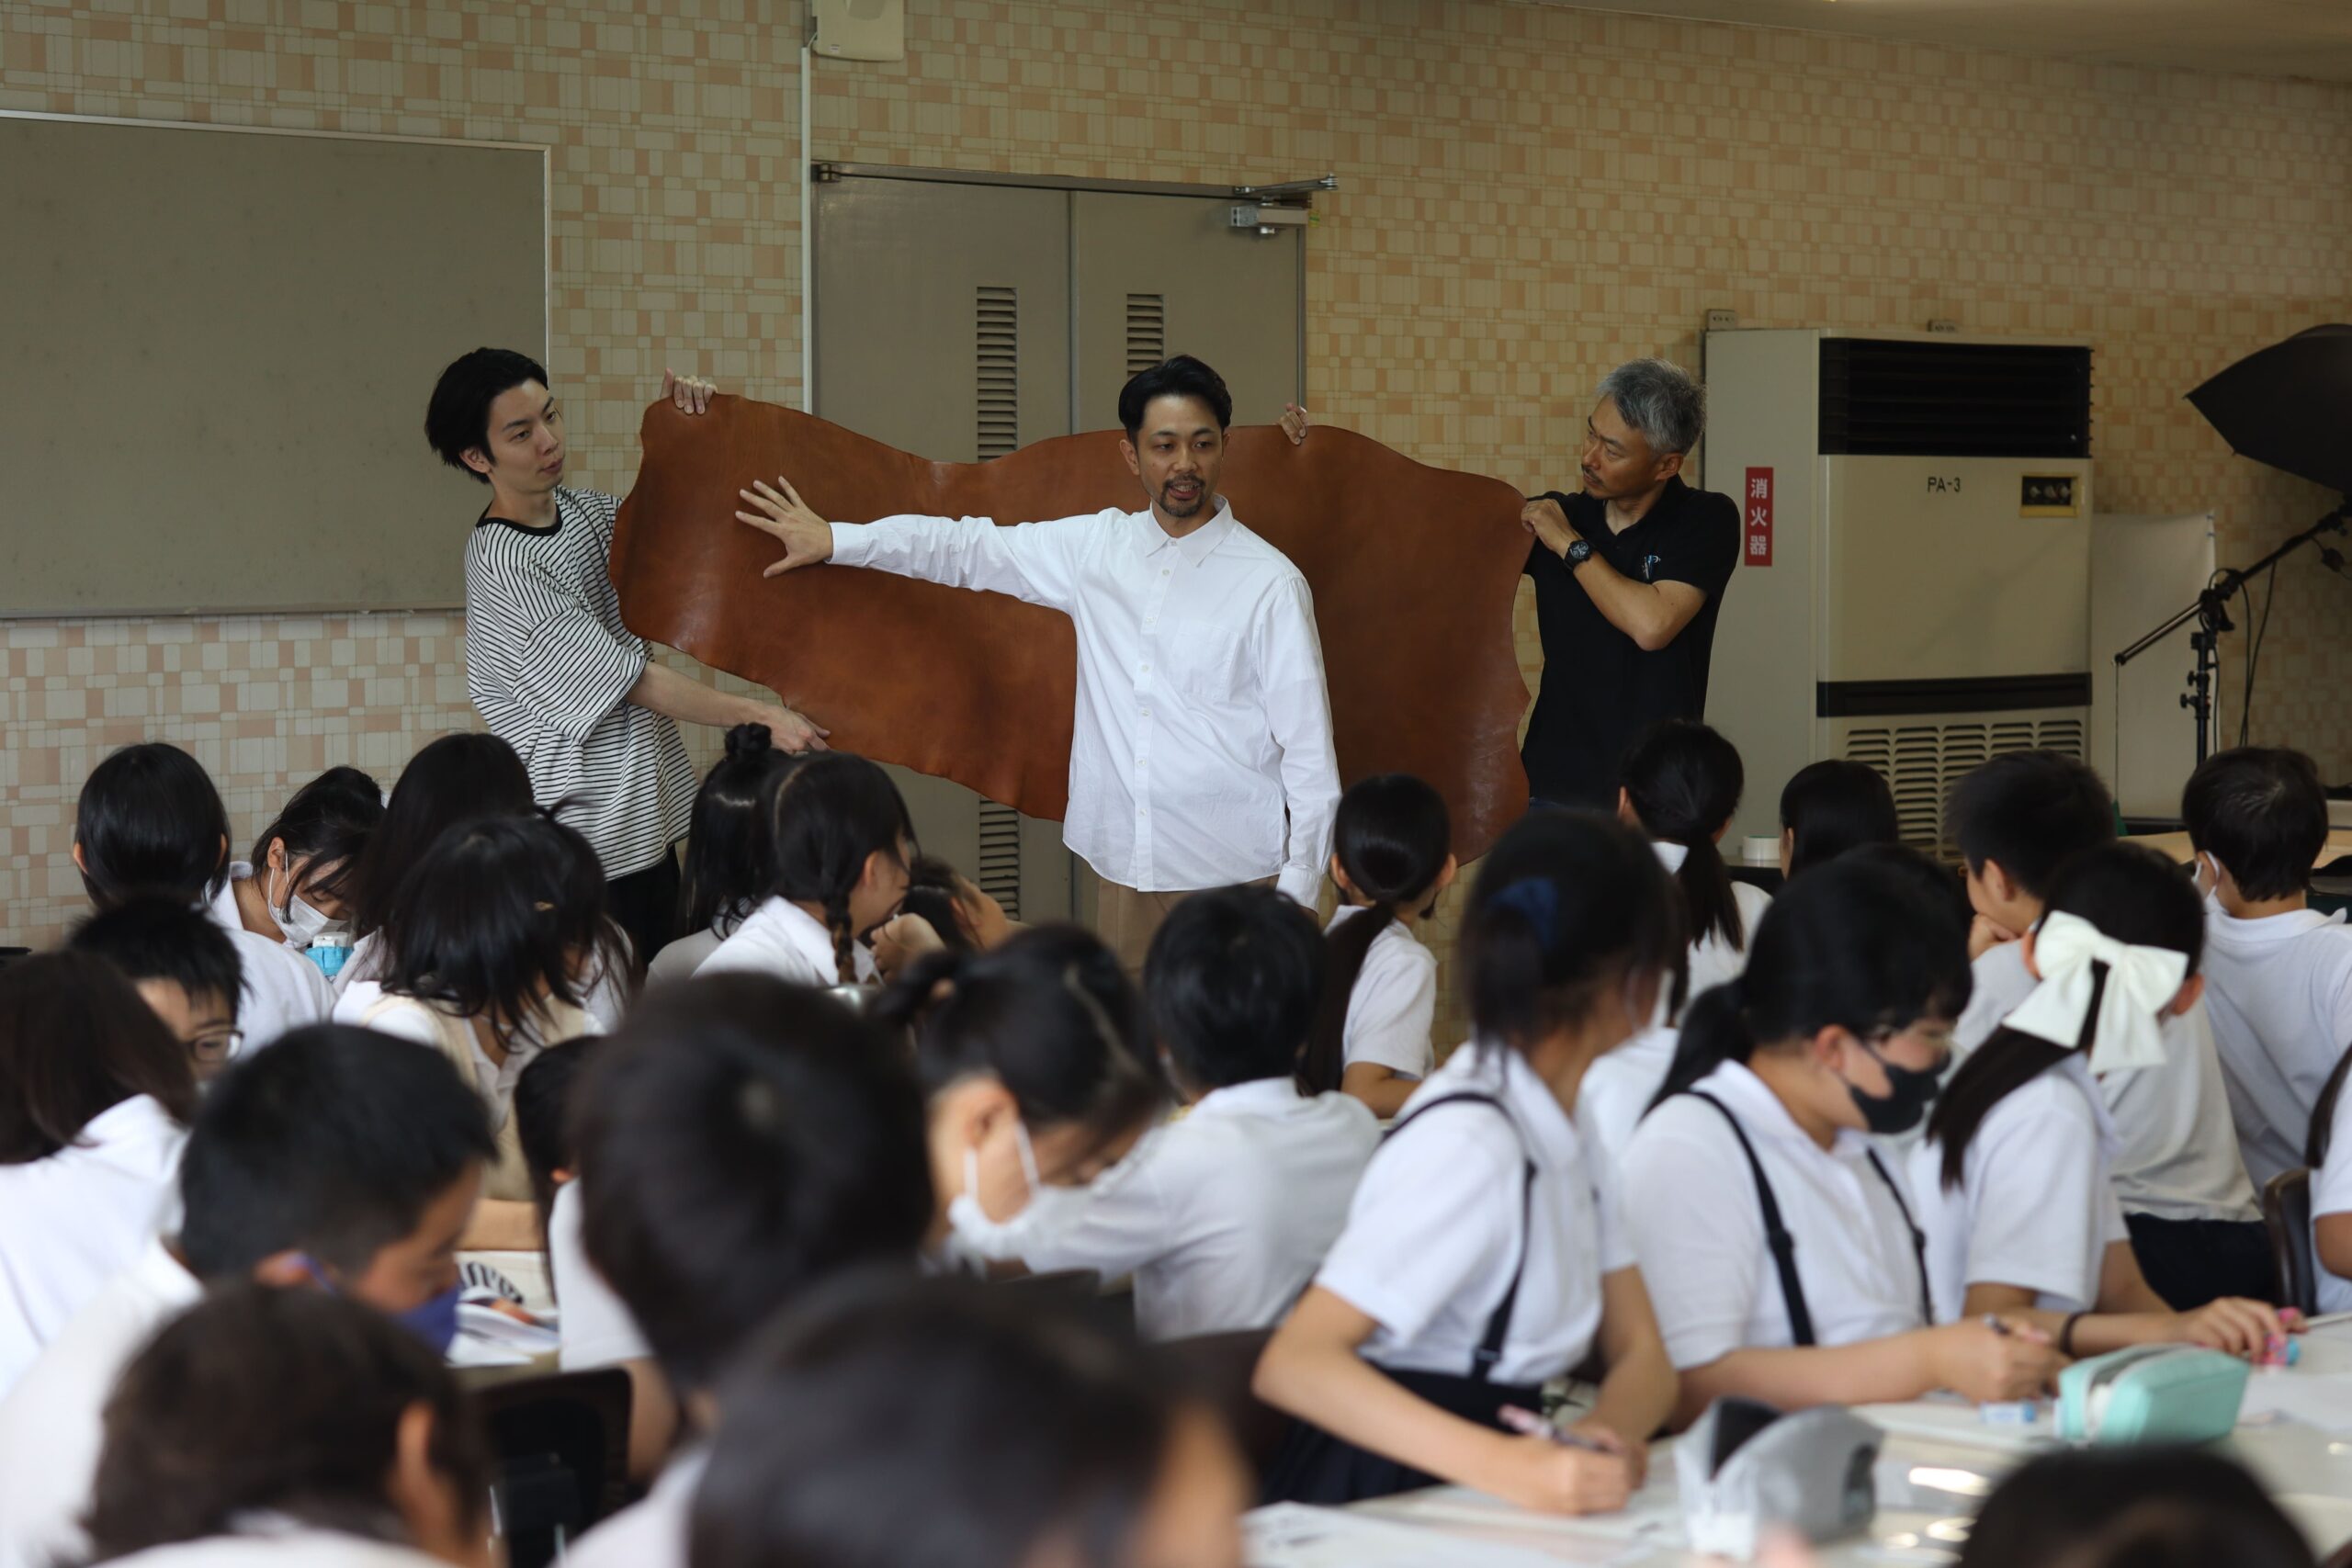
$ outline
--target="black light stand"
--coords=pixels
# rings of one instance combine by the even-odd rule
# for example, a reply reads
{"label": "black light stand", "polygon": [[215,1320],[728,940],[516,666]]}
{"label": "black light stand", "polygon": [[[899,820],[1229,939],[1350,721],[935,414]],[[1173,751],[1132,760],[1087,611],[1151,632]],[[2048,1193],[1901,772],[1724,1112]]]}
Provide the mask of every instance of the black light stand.
{"label": "black light stand", "polygon": [[2346,502],[2248,568],[2223,570],[2191,604],[2113,657],[2119,670],[2193,619],[2200,625],[2190,639],[2195,661],[2179,705],[2192,712],[2197,726],[2196,760],[2201,765],[2212,750],[2213,683],[2218,665],[2218,637],[2234,627],[2227,614],[2227,604],[2247,582],[2296,549],[2329,532],[2344,532],[2352,522],[2352,496]]}

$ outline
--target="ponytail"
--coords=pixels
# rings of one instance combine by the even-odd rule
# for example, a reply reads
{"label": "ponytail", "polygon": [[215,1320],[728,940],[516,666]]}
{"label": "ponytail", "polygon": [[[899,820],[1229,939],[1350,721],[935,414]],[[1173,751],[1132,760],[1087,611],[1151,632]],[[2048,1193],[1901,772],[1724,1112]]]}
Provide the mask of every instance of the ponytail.
{"label": "ponytail", "polygon": [[1737,751],[1726,739],[1703,724],[1670,719],[1648,729],[1627,752],[1621,764],[1620,780],[1635,818],[1653,839],[1682,847],[1686,853],[1676,874],[1693,944],[1714,937],[1735,951],[1745,951],[1747,936],[1729,876],[1716,842],[1736,809],[1744,788],[1744,769]]}
{"label": "ponytail", "polygon": [[1355,985],[1373,943],[1397,920],[1393,906],[1377,905],[1338,923],[1325,935],[1325,979],[1316,1020],[1300,1060],[1297,1080],[1302,1092],[1312,1096],[1338,1089],[1343,1076],[1346,1027]]}
{"label": "ponytail", "polygon": [[768,726],[753,723],[735,726],[726,733],[724,756],[711,767],[696,793],[681,878],[678,926],[682,931],[695,932],[741,921],[766,895],[771,874],[770,826],[775,807],[773,787],[802,760],[774,749]]}
{"label": "ponytail", "polygon": [[1408,773],[1386,773],[1362,779],[1344,794],[1334,817],[1334,856],[1351,886],[1372,906],[1365,913],[1337,923],[1327,932],[1322,1000],[1297,1072],[1301,1089],[1309,1095],[1337,1089],[1343,1074],[1346,1023],[1352,994],[1372,945],[1405,908],[1433,899],[1452,852],[1450,817],[1442,796],[1424,780]]}
{"label": "ponytail", "polygon": [[1745,951],[1747,936],[1728,870],[1713,836],[1702,836],[1682,846],[1686,852],[1674,878],[1684,899],[1690,928],[1695,942],[1715,936],[1735,952]]}
{"label": "ponytail", "polygon": [[1726,1061],[1747,1065],[1758,1045],[1746,1012],[1746,987],[1744,976],[1710,988],[1692,999],[1682,1018],[1675,1055],[1664,1082],[1644,1113],[1674,1096],[1688,1090]]}
{"label": "ponytail", "polygon": [[1092,934],[1073,927],[1038,927],[987,952],[940,951],[926,954],[907,968],[878,1000],[873,1014],[881,1024],[910,1032],[917,1072],[928,1095],[975,1073],[1001,1080],[1032,1131],[1063,1125],[1080,1127],[1097,1148],[1146,1123],[1164,1108],[1169,1097],[1167,1082],[1145,1050],[1141,1002],[1116,959]]}
{"label": "ponytail", "polygon": [[[2201,954],[2205,927],[2202,902],[2185,870],[2144,846],[2114,840],[2078,852],[2059,865],[2050,880],[2045,915],[2065,914],[2086,921],[2108,938],[2130,946],[2167,948],[2186,954],[2192,974]],[[2004,1026],[1970,1056],[1944,1090],[1928,1122],[1928,1135],[1942,1145],[1941,1179],[1948,1188],[1961,1183],[1968,1145],[1992,1110],[2008,1094],[2075,1053],[2086,1061],[2097,1042],[2098,1014],[2109,980],[2109,965],[2095,959],[2091,965],[2092,986],[2078,1038],[2066,1046]]]}

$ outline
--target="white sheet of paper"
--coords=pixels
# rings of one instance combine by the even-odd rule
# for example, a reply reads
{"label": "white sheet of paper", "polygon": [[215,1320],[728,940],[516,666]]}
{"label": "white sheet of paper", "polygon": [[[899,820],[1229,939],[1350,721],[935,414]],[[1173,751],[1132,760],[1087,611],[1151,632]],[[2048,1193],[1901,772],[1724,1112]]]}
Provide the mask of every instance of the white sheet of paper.
{"label": "white sheet of paper", "polygon": [[2257,1371],[2250,1378],[2239,1418],[2242,1424],[2263,1417],[2283,1417],[2335,1436],[2352,1435],[2352,1376],[2312,1373],[2297,1371]]}
{"label": "white sheet of paper", "polygon": [[1451,1568],[1554,1568],[1562,1562],[1608,1564],[1624,1553],[1622,1541],[1589,1540],[1587,1551],[1564,1551],[1486,1539],[1459,1530],[1419,1526],[1351,1509],[1323,1508],[1294,1504],[1278,1504],[1254,1510],[1244,1518],[1244,1559],[1250,1568],[1421,1568],[1441,1561]]}

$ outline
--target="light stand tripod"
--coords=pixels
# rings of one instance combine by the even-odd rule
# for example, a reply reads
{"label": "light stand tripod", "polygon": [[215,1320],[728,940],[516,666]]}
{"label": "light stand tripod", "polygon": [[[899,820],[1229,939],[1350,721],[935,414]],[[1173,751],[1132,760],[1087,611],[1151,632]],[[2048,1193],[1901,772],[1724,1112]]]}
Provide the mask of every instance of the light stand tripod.
{"label": "light stand tripod", "polygon": [[2213,684],[2218,668],[2218,636],[2234,628],[2227,614],[2228,602],[2254,578],[2294,550],[2329,532],[2344,532],[2352,522],[2352,496],[2341,505],[2251,566],[2244,569],[2224,569],[2199,596],[2197,601],[2113,657],[2119,671],[2193,618],[2200,626],[2190,637],[2195,661],[2179,705],[2193,713],[2197,726],[2196,760],[2200,765],[2213,750]]}

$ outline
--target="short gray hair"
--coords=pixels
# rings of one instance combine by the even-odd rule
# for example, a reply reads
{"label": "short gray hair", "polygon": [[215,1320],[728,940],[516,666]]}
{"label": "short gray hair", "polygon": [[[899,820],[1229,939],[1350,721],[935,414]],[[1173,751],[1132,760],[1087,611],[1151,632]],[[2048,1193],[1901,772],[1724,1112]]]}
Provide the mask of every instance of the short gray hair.
{"label": "short gray hair", "polygon": [[1661,358],[1650,357],[1631,361],[1611,371],[1600,383],[1597,396],[1612,400],[1621,417],[1642,435],[1656,456],[1689,452],[1700,440],[1704,420],[1704,389],[1687,371]]}

